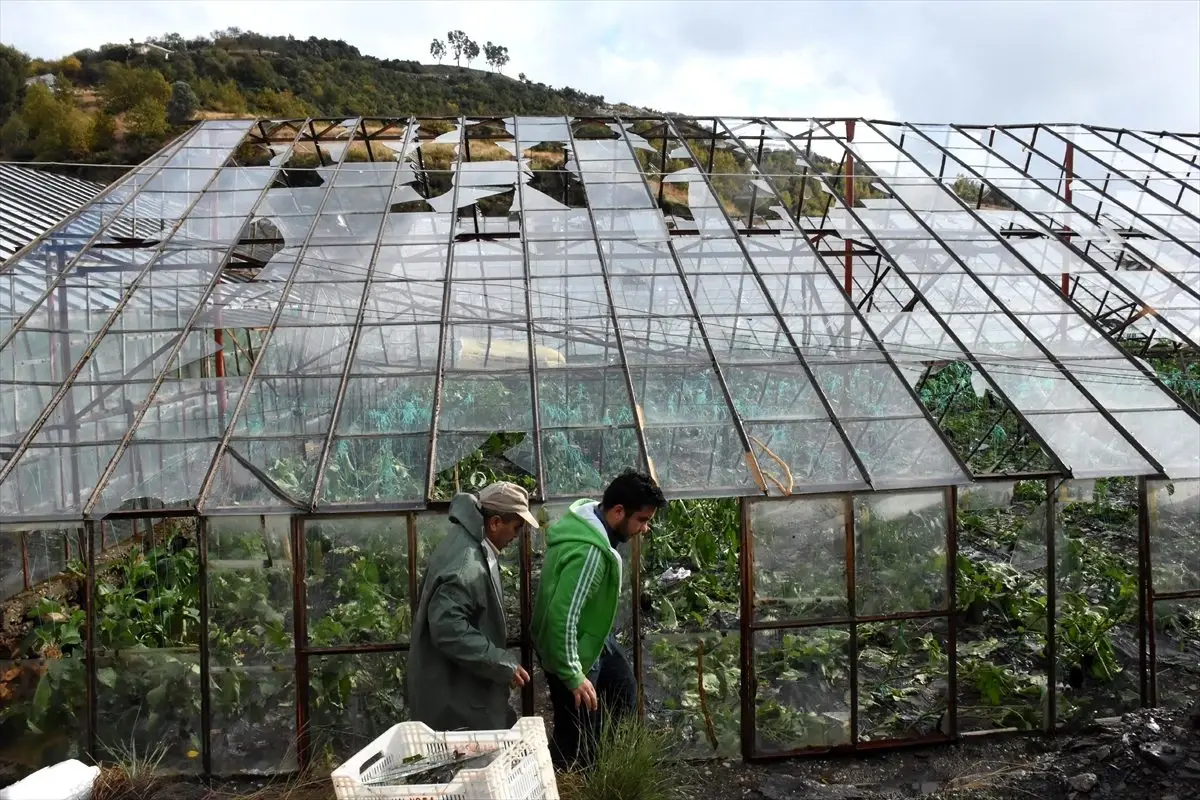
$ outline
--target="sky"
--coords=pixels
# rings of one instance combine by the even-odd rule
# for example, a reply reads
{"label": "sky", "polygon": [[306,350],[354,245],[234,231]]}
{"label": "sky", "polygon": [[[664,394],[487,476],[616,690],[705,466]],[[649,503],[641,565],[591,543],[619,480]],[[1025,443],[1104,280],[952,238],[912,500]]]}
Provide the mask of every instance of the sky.
{"label": "sky", "polygon": [[1063,0],[973,0],[801,2],[686,0],[655,2],[629,0],[537,2],[360,2],[356,0],[146,0],[138,3],[97,0],[0,0],[0,40],[37,57],[55,58],[83,48],[174,32],[190,37],[233,26],[262,33],[343,39],[373,57],[427,60],[430,40],[458,27],[481,44],[489,40],[508,47],[511,59],[505,73],[604,95],[606,100],[695,115],[857,116],[918,122],[992,123],[1079,122],[1153,130],[1200,131],[1200,0]]}

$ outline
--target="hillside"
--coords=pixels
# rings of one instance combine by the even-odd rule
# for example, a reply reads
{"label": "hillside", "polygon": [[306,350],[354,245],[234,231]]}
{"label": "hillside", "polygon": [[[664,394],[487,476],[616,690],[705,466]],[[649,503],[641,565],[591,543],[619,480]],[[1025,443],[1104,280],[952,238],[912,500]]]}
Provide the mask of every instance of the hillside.
{"label": "hillside", "polygon": [[[579,114],[605,107],[605,98],[569,87],[554,87],[527,79],[453,64],[424,65],[414,60],[378,59],[340,40],[267,36],[231,29],[191,40],[172,34],[141,44],[108,44],[49,62],[31,57],[0,44],[0,158],[97,164],[137,163],[181,131],[192,117],[258,115],[275,117],[389,115]],[[53,74],[54,86],[24,85],[26,78]]]}

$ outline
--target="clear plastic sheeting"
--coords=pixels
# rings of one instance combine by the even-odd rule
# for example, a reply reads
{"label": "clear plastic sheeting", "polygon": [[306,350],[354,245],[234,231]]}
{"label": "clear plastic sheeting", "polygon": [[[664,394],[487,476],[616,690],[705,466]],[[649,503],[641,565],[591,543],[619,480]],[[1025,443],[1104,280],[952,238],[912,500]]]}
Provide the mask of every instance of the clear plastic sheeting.
{"label": "clear plastic sheeting", "polygon": [[[1200,475],[1200,429],[1187,374],[1169,372],[1170,357],[1200,347],[1200,181],[1188,138],[1082,126],[929,126],[877,121],[562,117],[203,122],[8,259],[0,270],[0,514],[19,519],[79,519],[138,507],[183,506],[204,512],[416,508],[438,498],[434,486],[486,461],[526,474],[548,498],[601,488],[607,473],[644,464],[673,495],[777,495],[914,488],[963,483],[988,464],[1017,471],[1003,453],[1038,447],[1053,470],[1077,479],[1128,474],[1187,480]],[[964,435],[963,402],[982,432]]]}

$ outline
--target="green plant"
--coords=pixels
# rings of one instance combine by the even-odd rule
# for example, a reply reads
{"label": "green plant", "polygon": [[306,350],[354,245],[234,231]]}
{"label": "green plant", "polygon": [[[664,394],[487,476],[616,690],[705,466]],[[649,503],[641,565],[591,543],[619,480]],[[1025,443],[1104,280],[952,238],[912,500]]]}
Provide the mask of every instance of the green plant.
{"label": "green plant", "polygon": [[620,722],[606,722],[597,744],[593,764],[585,770],[560,775],[558,781],[563,800],[680,800],[695,791],[687,769],[672,761],[674,742],[668,733],[651,729],[639,723],[635,718],[625,717]]}

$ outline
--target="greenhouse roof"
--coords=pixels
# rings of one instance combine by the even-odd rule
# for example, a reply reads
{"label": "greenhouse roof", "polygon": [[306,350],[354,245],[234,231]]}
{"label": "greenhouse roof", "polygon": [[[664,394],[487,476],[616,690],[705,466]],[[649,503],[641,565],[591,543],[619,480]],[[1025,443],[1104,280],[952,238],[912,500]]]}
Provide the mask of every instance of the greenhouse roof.
{"label": "greenhouse roof", "polygon": [[1071,125],[982,126],[914,125],[864,119],[518,118],[203,121],[5,263],[0,273],[0,514],[9,519],[94,518],[137,506],[182,505],[207,513],[418,508],[445,495],[438,478],[467,482],[483,462],[525,472],[547,500],[596,492],[624,466],[646,466],[673,496],[724,496],[883,490],[958,484],[986,475],[1200,477],[1200,420],[1142,357],[1195,350],[1200,342],[1200,136]]}

